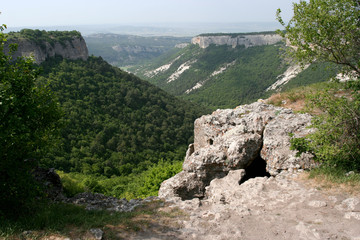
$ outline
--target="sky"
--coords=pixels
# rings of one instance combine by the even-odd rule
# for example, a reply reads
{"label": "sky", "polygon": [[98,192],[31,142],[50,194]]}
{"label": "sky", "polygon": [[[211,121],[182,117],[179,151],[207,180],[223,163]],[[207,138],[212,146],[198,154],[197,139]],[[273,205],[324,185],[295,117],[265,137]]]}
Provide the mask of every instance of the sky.
{"label": "sky", "polygon": [[278,8],[282,9],[282,16],[286,21],[290,19],[292,15],[292,0],[60,0],[4,0],[0,5],[0,24],[5,24],[9,27],[59,26],[76,25],[92,25],[109,24],[136,25],[166,24],[170,25],[176,23],[221,23],[260,22],[276,22],[275,15]]}

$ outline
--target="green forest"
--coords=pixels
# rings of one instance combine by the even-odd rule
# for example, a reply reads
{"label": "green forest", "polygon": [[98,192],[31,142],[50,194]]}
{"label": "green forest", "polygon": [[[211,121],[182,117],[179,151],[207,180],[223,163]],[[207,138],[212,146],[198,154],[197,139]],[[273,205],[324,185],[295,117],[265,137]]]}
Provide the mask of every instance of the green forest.
{"label": "green forest", "polygon": [[[57,145],[41,162],[43,166],[53,167],[66,173],[77,173],[77,180],[82,173],[83,179],[90,175],[93,182],[86,185],[94,184],[95,176],[99,177],[104,176],[109,178],[134,176],[143,172],[161,162],[162,166],[183,160],[187,145],[193,141],[193,121],[206,111],[190,103],[179,100],[154,86],[109,64],[99,57],[91,57],[86,61],[72,61],[59,58],[46,61],[41,66],[43,71],[38,81],[50,81],[50,88],[55,92],[64,113],[63,122],[64,126],[61,130],[61,137]],[[92,186],[90,190],[105,192]],[[122,196],[119,190],[115,196]],[[108,186],[118,187],[112,184]]]}
{"label": "green forest", "polygon": [[55,42],[65,45],[65,42],[77,37],[81,37],[81,33],[77,31],[51,31],[27,29],[22,29],[21,31],[17,32],[10,32],[8,35],[8,39],[11,40],[15,41],[15,42],[21,39],[24,39],[29,40],[35,43],[41,47],[45,50],[45,42],[49,43],[54,47]]}
{"label": "green forest", "polygon": [[20,32],[0,35],[1,64],[0,101],[1,154],[0,179],[4,184],[0,185],[2,204],[1,212],[23,211],[39,193],[41,187],[32,180],[31,171],[36,167],[55,168],[61,177],[65,195],[71,196],[84,191],[98,192],[117,197],[135,198],[156,195],[161,182],[181,171],[183,161],[188,144],[193,142],[193,124],[195,119],[208,112],[206,108],[178,99],[146,81],[112,66],[100,57],[91,56],[86,60],[68,60],[58,56],[47,60],[38,66],[27,58],[12,59],[12,54],[17,48],[16,44],[10,44],[8,56],[3,50],[7,39],[27,39],[42,45],[50,39],[60,42],[79,35],[77,31],[67,32],[51,32],[26,29]]}

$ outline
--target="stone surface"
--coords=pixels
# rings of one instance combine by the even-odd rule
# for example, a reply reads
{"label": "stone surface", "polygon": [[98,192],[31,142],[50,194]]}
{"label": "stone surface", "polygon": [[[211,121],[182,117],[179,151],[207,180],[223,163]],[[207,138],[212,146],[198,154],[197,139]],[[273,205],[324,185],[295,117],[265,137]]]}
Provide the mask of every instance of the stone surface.
{"label": "stone surface", "polygon": [[294,138],[303,137],[314,130],[307,128],[311,122],[311,116],[308,114],[293,114],[288,108],[280,111],[275,119],[267,124],[264,130],[263,137],[263,146],[261,152],[261,157],[267,161],[267,171],[272,175],[278,174],[281,170],[296,169],[306,169],[316,164],[312,160],[313,155],[304,153],[300,157],[296,157],[295,151],[290,151],[290,138],[289,133],[294,134]]}
{"label": "stone surface", "polygon": [[208,186],[213,179],[225,177],[230,170],[245,169],[251,165],[256,159],[261,158],[266,162],[266,169],[270,174],[274,176],[285,170],[290,170],[307,169],[315,165],[310,154],[303,154],[299,157],[296,156],[296,151],[290,150],[290,133],[295,137],[301,137],[309,134],[312,130],[307,128],[310,124],[311,120],[311,116],[307,114],[294,114],[291,109],[286,109],[269,105],[260,101],[252,104],[240,106],[234,109],[218,110],[209,115],[202,116],[195,121],[194,128],[194,143],[189,145],[183,165],[183,171],[172,178],[162,183],[159,192],[159,196],[164,198],[171,197],[179,197],[182,199],[200,198],[204,196],[206,186]]}
{"label": "stone surface", "polygon": [[229,203],[237,194],[238,189],[240,186],[239,181],[240,183],[241,179],[245,176],[245,171],[244,169],[241,169],[237,170],[230,170],[227,176],[224,177],[219,179],[215,179],[211,181],[209,186],[206,187],[206,199],[216,204],[229,204]]}
{"label": "stone surface", "polygon": [[180,198],[183,200],[185,200],[203,196],[205,188],[205,185],[201,177],[195,173],[183,171],[169,179],[164,181],[161,185],[161,190],[158,195],[161,198],[165,198],[168,200],[176,198]]}
{"label": "stone surface", "polygon": [[238,184],[239,179],[243,176],[245,170],[231,170],[227,176],[221,179],[214,179],[206,189],[205,198],[199,201],[198,199],[177,202],[173,204],[188,213],[188,218],[181,220],[182,228],[178,230],[178,239],[195,239],[200,240],[215,239],[242,239],[246,240],[263,239],[360,239],[360,230],[359,226],[360,212],[356,211],[359,204],[359,197],[350,197],[346,198],[346,194],[331,195],[332,193],[305,186],[299,172],[282,171],[274,177],[259,177],[250,179],[242,184]]}
{"label": "stone surface", "polygon": [[308,204],[308,206],[316,208],[319,208],[327,206],[327,203],[324,201],[310,201]]}

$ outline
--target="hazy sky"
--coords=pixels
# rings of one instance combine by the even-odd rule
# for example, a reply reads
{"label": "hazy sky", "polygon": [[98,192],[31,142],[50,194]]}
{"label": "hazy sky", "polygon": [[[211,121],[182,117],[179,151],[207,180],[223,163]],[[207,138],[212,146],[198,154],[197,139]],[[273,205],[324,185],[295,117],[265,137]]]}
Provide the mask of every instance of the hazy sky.
{"label": "hazy sky", "polygon": [[276,8],[281,8],[284,19],[287,20],[292,16],[292,0],[125,0],[61,0],[57,1],[53,0],[4,0],[0,5],[0,24],[5,24],[9,27],[50,26],[82,25],[105,24],[124,24],[181,23],[227,23],[250,22],[266,22],[275,21]]}

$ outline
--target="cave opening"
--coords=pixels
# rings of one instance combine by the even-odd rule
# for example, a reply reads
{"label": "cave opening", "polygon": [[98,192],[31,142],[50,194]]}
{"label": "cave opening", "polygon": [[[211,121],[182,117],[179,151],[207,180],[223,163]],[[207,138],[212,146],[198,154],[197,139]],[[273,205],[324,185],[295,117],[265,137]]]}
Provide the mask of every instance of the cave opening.
{"label": "cave opening", "polygon": [[240,180],[239,184],[241,184],[250,179],[250,178],[261,177],[268,177],[272,176],[266,171],[266,161],[260,157],[260,154],[249,166],[245,168],[246,173],[244,177]]}

